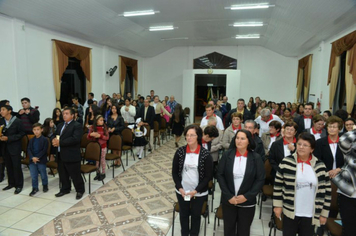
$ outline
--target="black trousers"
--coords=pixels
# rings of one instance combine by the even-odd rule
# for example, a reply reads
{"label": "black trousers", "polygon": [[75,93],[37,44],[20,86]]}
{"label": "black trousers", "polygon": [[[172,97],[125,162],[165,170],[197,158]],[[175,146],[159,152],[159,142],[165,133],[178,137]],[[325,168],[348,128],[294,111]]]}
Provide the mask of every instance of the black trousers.
{"label": "black trousers", "polygon": [[313,236],[315,232],[314,231],[315,226],[313,225],[312,224],[312,218],[306,217],[301,217],[295,216],[294,220],[284,215],[283,220],[283,236],[296,236],[298,232],[298,236]]}
{"label": "black trousers", "polygon": [[356,198],[350,198],[342,194],[338,194],[338,200],[340,213],[342,221],[343,229],[343,236],[351,236],[355,235],[356,231]]}
{"label": "black trousers", "polygon": [[[181,228],[181,235],[184,236],[198,236],[200,228],[202,207],[204,202],[207,201],[207,196],[198,197],[194,197],[189,201],[185,201],[183,197],[180,194],[176,193],[179,205],[179,208],[180,212],[179,212]],[[191,222],[189,222],[189,217],[191,217]],[[191,223],[190,226],[191,226],[189,229],[189,223]]]}
{"label": "black trousers", "polygon": [[222,206],[223,213],[224,229],[224,235],[227,236],[249,236],[250,234],[250,229],[255,213],[255,206],[251,207],[238,207],[227,203],[223,203]]}
{"label": "black trousers", "polygon": [[64,193],[69,193],[71,190],[71,179],[73,182],[73,184],[76,190],[76,192],[83,193],[85,192],[84,182],[81,173],[80,166],[81,168],[81,163],[80,161],[76,162],[63,162],[61,159],[60,154],[58,151],[57,158],[58,168],[58,172],[61,184],[61,188],[60,191]]}
{"label": "black trousers", "polygon": [[23,188],[23,183],[24,181],[23,174],[21,166],[21,155],[9,155],[11,154],[7,152],[9,151],[5,151],[4,159],[6,168],[7,169],[8,179],[8,184],[17,188]]}

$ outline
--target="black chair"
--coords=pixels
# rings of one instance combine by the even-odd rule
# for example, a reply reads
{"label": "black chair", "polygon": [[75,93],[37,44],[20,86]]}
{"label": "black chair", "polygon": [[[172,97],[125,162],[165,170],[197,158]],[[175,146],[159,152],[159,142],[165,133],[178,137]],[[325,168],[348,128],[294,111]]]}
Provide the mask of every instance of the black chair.
{"label": "black chair", "polygon": [[[122,140],[120,135],[112,135],[109,140],[108,145],[108,149],[110,149],[112,153],[112,151],[119,151],[119,153],[121,153],[122,147]],[[112,169],[112,178],[114,178],[114,171],[115,169],[114,164],[115,160],[119,159],[124,172],[125,170],[125,168],[123,162],[122,164],[121,154],[119,154],[107,153],[105,159],[108,161],[112,161],[113,166]]]}

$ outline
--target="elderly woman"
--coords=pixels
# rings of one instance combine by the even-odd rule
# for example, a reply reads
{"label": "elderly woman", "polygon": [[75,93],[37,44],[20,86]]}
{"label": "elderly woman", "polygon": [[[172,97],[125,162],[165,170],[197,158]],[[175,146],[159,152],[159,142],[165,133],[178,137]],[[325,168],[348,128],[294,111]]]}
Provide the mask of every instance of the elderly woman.
{"label": "elderly woman", "polygon": [[256,198],[257,195],[261,190],[265,180],[265,171],[263,161],[259,154],[253,151],[255,148],[255,142],[250,132],[246,130],[238,130],[234,138],[234,144],[231,149],[225,152],[220,162],[217,175],[222,194],[222,203],[224,226],[224,235],[227,236],[235,235],[242,236],[250,236],[250,227],[254,217],[255,212]]}
{"label": "elderly woman", "polygon": [[[175,184],[176,192],[180,210],[181,235],[185,236],[192,235],[199,235],[200,226],[201,212],[203,204],[207,199],[208,193],[208,184],[211,179],[212,181],[213,171],[213,162],[209,151],[202,147],[202,139],[203,133],[201,128],[196,125],[190,125],[185,128],[184,135],[188,145],[178,148],[174,156],[172,170],[172,176]],[[189,221],[189,216],[192,219]]]}
{"label": "elderly woman", "polygon": [[314,115],[312,119],[312,127],[308,129],[304,130],[304,131],[312,134],[315,138],[315,140],[317,140],[319,139],[327,136],[326,130],[324,129],[325,119],[322,115]]}
{"label": "elderly woman", "polygon": [[284,123],[277,115],[271,114],[271,111],[267,108],[266,108],[261,111],[261,115],[255,119],[255,122],[259,124],[260,126],[259,136],[262,137],[262,134],[268,132],[269,130],[269,125],[273,120],[277,120],[278,121],[283,125]]}
{"label": "elderly woman", "polygon": [[315,145],[315,139],[313,135],[303,131],[298,137],[297,150],[295,154],[285,157],[280,164],[275,180],[273,196],[273,200],[274,212],[277,218],[281,218],[283,213],[283,236],[294,236],[298,234],[300,236],[313,236],[315,226],[325,225],[328,216],[331,199],[331,187],[328,173],[325,164],[312,155]]}
{"label": "elderly woman", "polygon": [[243,120],[243,115],[240,113],[234,112],[236,113],[232,113],[231,116],[232,123],[224,132],[222,140],[221,139],[222,146],[224,149],[228,149],[230,145],[231,141],[236,134],[237,131],[243,129],[244,125],[242,124]]}
{"label": "elderly woman", "polygon": [[282,127],[280,122],[278,121],[271,121],[269,125],[269,132],[263,133],[261,139],[263,143],[264,149],[266,156],[268,156],[270,148],[275,141],[281,139],[282,137],[281,133],[281,129]]}

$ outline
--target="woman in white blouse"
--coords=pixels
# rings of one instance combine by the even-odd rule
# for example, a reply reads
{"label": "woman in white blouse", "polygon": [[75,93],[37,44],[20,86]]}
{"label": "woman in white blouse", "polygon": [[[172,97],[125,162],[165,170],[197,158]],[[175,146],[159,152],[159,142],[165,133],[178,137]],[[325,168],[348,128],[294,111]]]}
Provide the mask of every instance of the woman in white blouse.
{"label": "woman in white blouse", "polygon": [[135,107],[131,105],[131,100],[130,98],[126,98],[125,101],[125,105],[121,107],[120,111],[125,123],[130,124],[134,124],[135,122],[136,109]]}
{"label": "woman in white blouse", "polygon": [[222,203],[224,226],[224,235],[227,236],[235,235],[242,236],[250,236],[250,227],[254,218],[256,201],[256,196],[261,190],[265,180],[265,173],[264,164],[260,155],[253,151],[256,145],[250,132],[246,130],[238,130],[234,138],[235,141],[233,147],[224,153],[220,161],[217,175],[222,194]]}

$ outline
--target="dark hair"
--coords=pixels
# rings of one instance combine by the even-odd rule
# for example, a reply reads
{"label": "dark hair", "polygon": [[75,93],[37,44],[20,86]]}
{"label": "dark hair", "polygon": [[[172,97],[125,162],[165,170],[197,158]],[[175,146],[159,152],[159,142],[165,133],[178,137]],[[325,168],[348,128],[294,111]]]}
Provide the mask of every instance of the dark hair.
{"label": "dark hair", "polygon": [[[286,105],[285,102],[281,102],[280,105],[280,109],[283,104],[285,109],[286,109]],[[283,109],[283,111],[284,111],[284,110]]]}
{"label": "dark hair", "polygon": [[243,98],[239,98],[237,101],[237,104],[240,100],[241,101],[245,103],[245,100]]}
{"label": "dark hair", "polygon": [[258,127],[257,121],[256,123],[254,120],[250,119],[251,120],[246,120],[244,124],[248,123],[252,123],[254,125],[254,129],[257,129]]}
{"label": "dark hair", "polygon": [[287,111],[291,112],[291,109],[290,108],[286,108],[284,111],[284,112]]}
{"label": "dark hair", "polygon": [[298,129],[298,125],[293,121],[286,121],[288,122],[284,123],[283,128],[285,129],[287,127],[294,127],[295,131],[299,130]]}
{"label": "dark hair", "polygon": [[127,97],[126,99],[125,97],[125,103],[127,101],[131,102],[131,99]]}
{"label": "dark hair", "polygon": [[76,97],[74,97],[71,99],[78,100],[78,97],[74,96]]}
{"label": "dark hair", "polygon": [[276,120],[272,121],[271,121],[269,125],[270,128],[271,126],[275,128],[276,130],[280,132],[282,127],[280,122]]}
{"label": "dark hair", "polygon": [[312,121],[314,123],[316,123],[320,121],[325,121],[325,119],[322,115],[316,114],[318,115],[313,116]]}
{"label": "dark hair", "polygon": [[202,145],[202,140],[203,132],[201,128],[198,125],[192,124],[190,126],[189,124],[186,128],[185,126],[184,132],[184,136],[186,136],[187,132],[191,129],[194,129],[197,135],[197,140],[199,145]]}
{"label": "dark hair", "polygon": [[10,105],[4,105],[1,107],[3,107],[7,110],[9,111],[10,109],[12,113],[13,109]]}
{"label": "dark hair", "polygon": [[26,97],[25,97],[21,99],[21,103],[23,101],[26,101],[30,103],[30,99]]}
{"label": "dark hair", "polygon": [[304,105],[303,104],[299,104],[296,111],[298,115],[299,113],[300,115],[299,110],[301,106],[304,108]]}
{"label": "dark hair", "polygon": [[143,99],[144,100],[145,99],[142,95],[141,97],[140,95],[139,100]]}
{"label": "dark hair", "polygon": [[206,127],[205,128],[203,132],[204,134],[209,136],[210,138],[214,138],[219,137],[219,132],[217,128],[216,127],[216,126],[211,125]]}
{"label": "dark hair", "polygon": [[[50,118],[46,118],[43,125],[43,132],[42,132],[45,137],[48,137],[49,134],[51,129],[50,124],[50,122],[54,119]],[[54,129],[53,132],[54,134]]]}
{"label": "dark hair", "polygon": [[94,93],[91,92],[87,94],[91,95],[93,97],[94,97]]}
{"label": "dark hair", "polygon": [[[339,124],[338,125],[339,130],[341,130],[343,127],[344,123],[342,119],[336,116],[330,116],[326,121],[326,125],[324,126],[328,127],[328,125],[335,123]],[[355,120],[351,118],[347,119],[350,120],[352,120],[355,124]]]}
{"label": "dark hair", "polygon": [[67,107],[62,110],[64,111],[69,110],[71,115],[75,115],[75,112],[73,108],[71,107]]}
{"label": "dark hair", "polygon": [[110,116],[114,113],[112,113],[112,108],[115,107],[117,111],[118,116],[121,116],[121,112],[118,104],[113,104],[109,114]]}
{"label": "dark hair", "polygon": [[154,95],[153,99],[158,98],[160,97],[158,95]]}
{"label": "dark hair", "polygon": [[308,142],[309,142],[310,145],[312,149],[316,149],[315,148],[316,143],[314,135],[310,134],[312,133],[307,132],[304,132],[300,133],[298,137],[298,142],[300,139]]}
{"label": "dark hair", "polygon": [[249,143],[247,147],[248,152],[249,151],[253,151],[256,147],[256,144],[252,135],[248,130],[240,129],[242,130],[238,130],[235,135],[231,142],[230,147],[228,148],[232,148],[236,149],[237,147],[236,148],[236,143],[235,141],[238,134],[239,133],[241,132],[245,134],[247,138]]}
{"label": "dark hair", "polygon": [[175,107],[174,114],[173,112],[174,117],[174,121],[177,123],[181,122],[180,121],[180,117],[182,112],[183,114],[183,109],[181,104],[177,103],[177,105]]}
{"label": "dark hair", "polygon": [[56,120],[57,116],[56,113],[58,109],[60,112],[60,116],[59,117],[60,121],[63,121],[63,117],[62,112],[59,108],[54,108],[52,114],[52,118],[55,122]]}
{"label": "dark hair", "polygon": [[343,110],[344,109],[340,109],[336,111],[334,115],[339,117],[340,118],[344,121],[348,118],[348,114],[347,111]]}
{"label": "dark hair", "polygon": [[39,127],[42,129],[43,128],[42,124],[37,122],[38,123],[34,123],[32,126],[32,128]]}
{"label": "dark hair", "polygon": [[[95,132],[97,132],[97,126],[98,128],[97,124],[97,121],[101,118],[105,119],[104,118],[102,115],[97,115],[94,120],[92,127],[92,130]],[[107,127],[104,121],[103,126],[103,130],[104,134],[107,134]]]}
{"label": "dark hair", "polygon": [[213,105],[208,103],[205,107],[205,109],[210,108],[213,110],[214,110],[214,106]]}
{"label": "dark hair", "polygon": [[95,102],[91,99],[88,99],[87,104],[90,105],[94,103]]}
{"label": "dark hair", "polygon": [[328,110],[326,110],[322,113],[327,113],[327,114],[329,117],[332,116],[331,112]]}
{"label": "dark hair", "polygon": [[313,110],[314,108],[314,104],[315,103],[309,102],[305,104],[304,107],[307,106],[311,106]]}
{"label": "dark hair", "polygon": [[354,118],[350,117],[348,118],[343,122],[352,121],[355,125],[356,123],[356,122]]}

